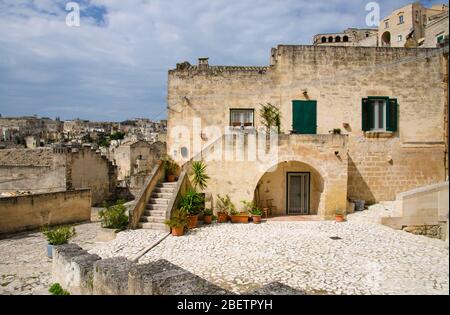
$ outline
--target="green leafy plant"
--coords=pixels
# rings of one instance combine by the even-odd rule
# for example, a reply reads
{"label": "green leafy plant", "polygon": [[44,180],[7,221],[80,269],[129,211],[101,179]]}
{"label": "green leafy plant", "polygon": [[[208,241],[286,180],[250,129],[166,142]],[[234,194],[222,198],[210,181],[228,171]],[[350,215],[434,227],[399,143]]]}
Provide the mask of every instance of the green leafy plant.
{"label": "green leafy plant", "polygon": [[165,223],[167,225],[172,228],[175,228],[186,227],[188,222],[186,213],[185,212],[178,209],[174,211],[170,220],[166,220]]}
{"label": "green leafy plant", "polygon": [[196,215],[200,213],[203,207],[204,199],[202,195],[194,190],[188,190],[185,195],[181,197],[179,204],[179,208],[187,214],[190,215]]}
{"label": "green leafy plant", "polygon": [[218,217],[216,215],[212,215],[212,221],[217,221]]}
{"label": "green leafy plant", "polygon": [[109,136],[110,140],[123,140],[125,136],[125,133],[118,131],[113,133]]}
{"label": "green leafy plant", "polygon": [[205,216],[211,216],[213,215],[213,211],[210,209],[204,209],[203,214]]}
{"label": "green leafy plant", "polygon": [[224,196],[226,197],[221,197],[219,193],[217,196],[218,201],[217,199],[216,207],[219,213],[227,213],[227,214],[232,212],[235,211],[235,205],[232,203],[230,198],[229,195]]}
{"label": "green leafy plant", "polygon": [[101,226],[105,228],[115,229],[119,230],[123,230],[128,224],[128,217],[126,213],[127,211],[123,200],[118,200],[116,205],[110,206],[105,208],[107,209],[99,211],[99,217],[101,221]]}
{"label": "green leafy plant", "polygon": [[192,180],[195,190],[198,186],[201,190],[203,190],[207,187],[207,183],[209,179],[209,177],[206,173],[206,166],[203,161],[194,161],[191,168]]}
{"label": "green leafy plant", "polygon": [[251,214],[256,216],[258,215],[262,215],[263,213],[262,209],[258,208],[254,202],[245,201],[241,201],[241,202],[243,205],[243,212],[247,212]]}
{"label": "green leafy plant", "polygon": [[267,130],[268,134],[269,133],[272,127],[277,127],[277,130],[279,134],[281,131],[281,113],[280,109],[276,106],[270,103],[266,103],[268,104],[260,104],[261,106],[259,113],[263,125]]}
{"label": "green leafy plant", "polygon": [[49,288],[49,292],[53,295],[70,295],[70,293],[62,288],[60,284],[59,283],[55,283]]}
{"label": "green leafy plant", "polygon": [[62,245],[67,243],[69,239],[76,235],[76,232],[74,227],[66,226],[62,226],[51,230],[47,228],[47,229],[43,231],[43,233],[46,237],[47,238],[47,242],[51,245]]}
{"label": "green leafy plant", "polygon": [[163,165],[166,175],[176,175],[176,173],[178,166],[174,160],[168,155],[164,155],[162,161],[163,159]]}
{"label": "green leafy plant", "polygon": [[252,215],[255,216],[261,216],[263,215],[263,211],[262,209],[258,207],[255,207],[253,208],[248,212]]}

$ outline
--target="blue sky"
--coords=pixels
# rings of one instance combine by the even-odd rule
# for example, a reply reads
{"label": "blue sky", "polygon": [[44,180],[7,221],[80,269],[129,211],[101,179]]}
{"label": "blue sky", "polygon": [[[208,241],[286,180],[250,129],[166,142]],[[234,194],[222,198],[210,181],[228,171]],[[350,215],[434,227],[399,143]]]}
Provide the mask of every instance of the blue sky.
{"label": "blue sky", "polygon": [[[68,1],[54,0],[0,0],[0,112],[3,116],[34,115],[54,117],[59,116],[63,119],[81,118],[95,120],[122,120],[135,117],[147,117],[160,120],[165,117],[166,99],[167,71],[178,63],[186,60],[194,64],[198,57],[207,56],[213,65],[267,65],[270,49],[278,44],[310,44],[315,33],[340,31],[348,27],[365,27],[366,4],[371,1],[353,0],[148,0],[88,0],[74,1],[81,5],[81,27],[68,27],[65,23],[66,13],[65,6]],[[411,2],[407,0],[378,1],[382,16],[399,7]],[[426,6],[446,1],[421,1]]]}

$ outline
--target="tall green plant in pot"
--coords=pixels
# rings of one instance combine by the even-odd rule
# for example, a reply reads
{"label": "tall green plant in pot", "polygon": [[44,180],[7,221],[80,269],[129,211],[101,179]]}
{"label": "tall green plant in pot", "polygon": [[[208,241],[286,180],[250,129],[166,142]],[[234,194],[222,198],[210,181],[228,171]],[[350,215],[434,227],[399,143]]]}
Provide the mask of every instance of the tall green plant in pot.
{"label": "tall green plant in pot", "polygon": [[197,227],[198,219],[198,215],[201,211],[204,203],[204,199],[202,195],[195,190],[191,189],[192,190],[187,191],[185,195],[181,197],[179,204],[180,210],[187,214],[188,218],[188,228],[192,229]]}
{"label": "tall green plant in pot", "polygon": [[272,127],[276,127],[277,128],[277,132],[280,133],[281,131],[281,113],[280,109],[276,106],[270,103],[266,103],[268,104],[261,104],[261,107],[259,112],[262,124],[266,128],[267,136],[270,137],[270,132]]}
{"label": "tall green plant in pot", "polygon": [[[210,177],[207,175],[206,170],[206,166],[204,162],[202,161],[196,161],[192,163],[190,174],[192,184],[195,191],[199,191],[201,195],[203,198],[203,202],[201,211],[203,212],[205,208],[205,195],[202,191],[207,188],[207,184]],[[203,217],[203,221],[205,221],[204,219]],[[207,221],[209,218],[208,216]]]}

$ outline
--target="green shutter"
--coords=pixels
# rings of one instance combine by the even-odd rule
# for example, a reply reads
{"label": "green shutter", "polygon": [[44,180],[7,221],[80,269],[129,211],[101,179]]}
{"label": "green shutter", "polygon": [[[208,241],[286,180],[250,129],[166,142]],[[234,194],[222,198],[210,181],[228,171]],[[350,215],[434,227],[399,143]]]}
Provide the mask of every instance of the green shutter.
{"label": "green shutter", "polygon": [[369,131],[370,129],[370,104],[369,99],[365,98],[363,99],[362,100],[362,130],[365,131]]}
{"label": "green shutter", "polygon": [[389,99],[387,103],[386,118],[386,130],[388,131],[395,132],[397,131],[398,119],[398,106],[397,99]]}

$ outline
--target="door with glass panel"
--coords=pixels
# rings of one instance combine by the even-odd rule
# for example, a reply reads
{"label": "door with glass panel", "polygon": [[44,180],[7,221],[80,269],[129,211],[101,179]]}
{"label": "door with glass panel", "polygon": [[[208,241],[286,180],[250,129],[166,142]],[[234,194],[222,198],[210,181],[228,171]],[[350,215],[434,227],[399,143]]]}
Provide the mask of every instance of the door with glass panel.
{"label": "door with glass panel", "polygon": [[308,215],[310,212],[310,173],[287,173],[287,214]]}

